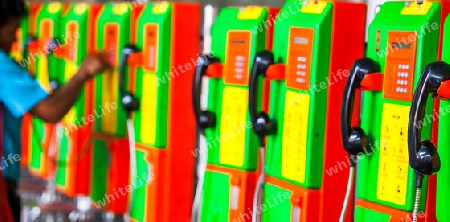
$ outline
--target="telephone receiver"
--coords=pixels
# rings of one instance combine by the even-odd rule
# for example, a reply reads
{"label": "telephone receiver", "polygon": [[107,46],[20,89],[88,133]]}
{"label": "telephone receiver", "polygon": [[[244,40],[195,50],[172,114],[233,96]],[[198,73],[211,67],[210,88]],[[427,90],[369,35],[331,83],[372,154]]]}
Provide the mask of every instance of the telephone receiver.
{"label": "telephone receiver", "polygon": [[[56,38],[52,39],[46,47],[47,47],[48,54],[47,55],[47,66],[49,78],[49,82],[51,90],[53,91],[57,90],[60,86],[60,85],[57,79],[51,78],[49,77],[51,76],[50,73],[51,56],[52,56],[54,52],[53,53],[52,47],[53,45],[58,46],[58,40],[59,39]],[[54,49],[57,50],[57,49],[58,48]]]}
{"label": "telephone receiver", "polygon": [[435,145],[429,140],[420,141],[421,137],[422,124],[424,117],[426,104],[429,94],[433,94],[433,97],[442,99],[439,94],[439,91],[442,90],[443,86],[450,83],[450,65],[441,61],[439,62],[434,62],[427,65],[422,73],[416,90],[414,94],[410,112],[408,130],[408,143],[409,159],[410,165],[415,171],[426,175],[430,175],[439,171],[441,166],[440,158],[437,152]]}
{"label": "telephone receiver", "polygon": [[139,101],[134,95],[129,92],[125,92],[125,74],[128,63],[128,60],[131,54],[138,52],[137,46],[133,45],[127,45],[122,49],[121,56],[121,63],[119,69],[119,88],[121,99],[122,106],[123,106],[126,111],[130,116],[131,112],[136,111],[139,109]]}
{"label": "telephone receiver", "polygon": [[216,124],[216,118],[215,114],[209,111],[201,111],[200,98],[202,86],[202,79],[206,74],[206,72],[209,66],[214,63],[218,63],[221,61],[217,58],[209,55],[202,55],[197,58],[197,62],[195,71],[193,87],[192,89],[193,95],[193,104],[197,125],[202,133],[204,134],[204,129],[214,127]]}
{"label": "telephone receiver", "polygon": [[[354,62],[352,67],[345,87],[344,92],[343,100],[341,108],[341,133],[343,141],[344,149],[351,155],[355,156],[362,152],[364,148],[368,145],[368,140],[366,135],[363,129],[359,127],[352,127],[351,122],[354,106],[356,90],[361,88],[361,83],[366,75],[373,73],[379,72],[379,70],[377,69],[374,61],[368,58],[362,58]],[[354,166],[355,162],[351,164]]]}
{"label": "telephone receiver", "polygon": [[260,139],[261,144],[264,137],[270,134],[273,130],[274,126],[267,113],[263,111],[257,112],[257,81],[259,76],[263,75],[264,79],[266,77],[266,73],[269,67],[274,64],[274,55],[272,52],[265,50],[257,53],[254,59],[250,78],[249,87],[249,109],[251,121],[254,130]]}

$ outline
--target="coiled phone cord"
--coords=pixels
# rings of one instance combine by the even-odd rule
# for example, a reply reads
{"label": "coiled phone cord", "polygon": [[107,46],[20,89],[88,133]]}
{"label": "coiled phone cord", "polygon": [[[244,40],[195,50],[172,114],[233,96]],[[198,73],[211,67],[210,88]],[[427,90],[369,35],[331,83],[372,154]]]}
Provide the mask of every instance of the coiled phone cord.
{"label": "coiled phone cord", "polygon": [[343,204],[341,213],[340,217],[339,222],[343,222],[346,215],[347,208],[348,206],[348,201],[349,203],[351,193],[354,180],[355,171],[355,167],[353,166],[351,167],[350,168],[349,177],[347,185],[347,189],[345,198]]}
{"label": "coiled phone cord", "polygon": [[[192,208],[193,213],[193,217],[192,222],[198,222],[200,213],[201,200],[205,174],[206,172],[207,160],[208,154],[208,150],[205,145],[202,145],[205,143],[201,143],[199,147],[199,165],[197,173],[198,175],[198,183],[197,183],[195,195],[193,205],[193,210]],[[199,140],[203,142],[205,141]]]}
{"label": "coiled phone cord", "polygon": [[[136,166],[137,168],[136,159],[136,155],[135,136],[135,132],[133,120],[129,117],[127,120],[127,127],[129,143],[130,157],[130,177],[131,183],[135,183],[137,178],[137,171]],[[135,191],[133,190],[130,195],[131,195],[131,199],[130,197],[131,202],[129,210],[130,215],[133,208],[134,200],[134,195]]]}
{"label": "coiled phone cord", "polygon": [[418,211],[420,199],[420,196],[421,188],[417,188],[416,190],[416,194],[414,207],[413,216],[413,222],[417,222]]}
{"label": "coiled phone cord", "polygon": [[423,175],[420,173],[416,173],[416,192],[414,208],[413,213],[413,222],[417,222],[418,218],[418,212],[420,200],[421,186],[422,188]]}
{"label": "coiled phone cord", "polygon": [[260,206],[263,199],[264,186],[265,178],[265,151],[264,147],[260,147],[259,150],[260,148],[261,173],[258,179],[257,184],[254,195],[253,205],[253,209],[252,222],[257,222],[261,221],[260,215],[257,214],[257,210],[258,206]]}

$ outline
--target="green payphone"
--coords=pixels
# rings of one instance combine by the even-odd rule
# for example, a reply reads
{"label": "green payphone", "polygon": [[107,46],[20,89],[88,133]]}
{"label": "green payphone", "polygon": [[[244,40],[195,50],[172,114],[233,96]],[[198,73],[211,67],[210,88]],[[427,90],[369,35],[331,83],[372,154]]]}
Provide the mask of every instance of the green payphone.
{"label": "green payphone", "polygon": [[[254,192],[256,183],[256,179],[258,139],[251,129],[252,125],[248,111],[248,85],[252,59],[258,51],[271,48],[272,26],[268,24],[273,20],[274,16],[278,10],[266,7],[250,6],[246,7],[232,7],[221,9],[212,27],[212,41],[211,54],[200,56],[197,61],[196,71],[193,88],[193,104],[199,130],[206,136],[208,159],[204,177],[203,194],[197,192],[197,197],[202,197],[202,201],[195,202],[194,210],[195,218],[198,216],[202,222],[230,221],[237,220],[244,215],[251,219]],[[200,106],[201,81],[204,76],[209,77],[208,88],[208,102],[207,111],[201,111]],[[257,98],[262,98],[258,103],[259,108],[263,102],[263,90],[259,90]],[[261,79],[259,89],[263,84]]]}
{"label": "green payphone", "polygon": [[[356,192],[357,197],[355,213],[355,221],[371,221],[375,219],[379,221],[406,220],[410,218],[413,211],[416,192],[412,185],[416,180],[414,172],[408,165],[408,127],[408,119],[414,91],[417,87],[424,66],[438,58],[438,50],[440,31],[442,3],[438,2],[425,1],[423,2],[387,2],[383,4],[369,27],[369,37],[367,53],[367,58],[357,60],[352,67],[344,94],[341,117],[342,135],[344,147],[351,157],[351,172],[358,166],[356,181]],[[361,121],[361,127],[352,127],[350,123],[351,113],[357,89],[363,90]],[[431,138],[431,123],[423,127],[421,138]],[[417,205],[420,210],[424,210],[427,183],[425,180],[424,191],[421,195],[421,202]],[[432,113],[431,101],[429,99],[427,109],[423,110],[427,115]],[[432,220],[433,214],[425,216],[425,220]]]}

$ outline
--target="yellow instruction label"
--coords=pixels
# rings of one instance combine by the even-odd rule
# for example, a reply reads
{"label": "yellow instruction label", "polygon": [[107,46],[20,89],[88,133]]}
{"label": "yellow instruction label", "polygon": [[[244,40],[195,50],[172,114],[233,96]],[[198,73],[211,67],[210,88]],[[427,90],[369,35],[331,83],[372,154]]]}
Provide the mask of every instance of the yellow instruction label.
{"label": "yellow instruction label", "polygon": [[[117,70],[112,73],[108,73],[101,75],[103,85],[102,86],[102,103],[100,106],[102,114],[102,118],[100,118],[102,131],[107,133],[114,134],[117,129],[117,122],[118,112],[117,114],[118,109],[113,109],[107,110],[106,107],[110,104],[119,102],[119,74]],[[117,106],[121,106],[118,103]]]}
{"label": "yellow instruction label", "polygon": [[39,69],[38,71],[39,75],[37,75],[37,79],[38,81],[41,85],[47,92],[51,92],[50,82],[49,78],[48,65],[48,60],[47,56],[40,56],[39,59]]}
{"label": "yellow instruction label", "polygon": [[384,103],[382,117],[380,145],[380,152],[378,172],[377,197],[380,200],[386,201],[400,205],[404,205],[406,201],[406,197],[409,163],[407,142],[408,122],[410,106],[398,105],[388,103]]}
{"label": "yellow instruction label", "polygon": [[288,179],[296,181],[303,184],[305,180],[306,162],[306,155],[307,137],[309,113],[310,95],[287,90],[286,92],[285,103],[282,148],[282,176]]}
{"label": "yellow instruction label", "polygon": [[141,104],[141,127],[141,133],[142,143],[152,146],[156,143],[156,118],[157,106],[156,102],[157,94],[157,85],[156,87],[157,78],[156,74],[152,73],[144,73],[143,76],[142,99],[140,100]]}
{"label": "yellow instruction label", "polygon": [[[73,62],[67,61],[65,64],[65,81],[67,82],[73,77],[76,72],[77,74],[78,67],[75,62]],[[76,114],[75,109],[73,106],[65,116],[62,121],[64,123],[69,123],[67,124],[73,123],[76,121],[75,116]]]}
{"label": "yellow instruction label", "polygon": [[242,167],[244,163],[244,159],[245,151],[247,148],[245,144],[246,122],[248,111],[248,89],[246,88],[231,86],[224,86],[223,98],[220,133],[220,163],[230,165],[237,167]]}

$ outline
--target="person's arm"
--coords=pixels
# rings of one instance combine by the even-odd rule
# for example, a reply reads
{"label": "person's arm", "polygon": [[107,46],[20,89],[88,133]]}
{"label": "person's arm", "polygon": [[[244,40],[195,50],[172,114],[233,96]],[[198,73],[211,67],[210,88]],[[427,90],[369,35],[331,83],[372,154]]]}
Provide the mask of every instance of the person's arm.
{"label": "person's arm", "polygon": [[71,108],[78,97],[82,88],[87,80],[91,79],[96,73],[101,73],[110,66],[101,58],[106,58],[101,55],[90,55],[84,60],[77,73],[68,83],[49,95],[41,86],[36,79],[34,79],[22,68],[4,54],[0,52],[0,78],[0,100],[15,117],[19,118],[28,112],[46,122],[55,123],[61,120]]}
{"label": "person's arm", "polygon": [[103,72],[107,68],[109,67],[105,59],[104,61],[105,55],[91,55],[86,58],[78,71],[74,76],[68,83],[56,90],[46,98],[35,105],[30,111],[31,114],[41,119],[46,122],[52,123],[56,123],[60,121],[67,113],[76,101],[85,82],[92,78],[95,74]]}
{"label": "person's arm", "polygon": [[66,84],[51,94],[46,98],[37,104],[29,111],[32,115],[37,117],[46,122],[53,123],[57,123],[63,118],[73,105],[79,96],[80,92],[86,81],[86,74],[82,73],[84,71],[79,69],[79,72]]}

